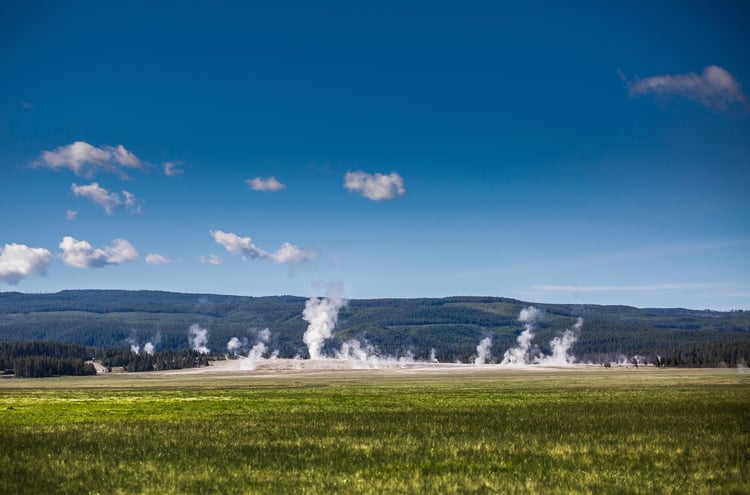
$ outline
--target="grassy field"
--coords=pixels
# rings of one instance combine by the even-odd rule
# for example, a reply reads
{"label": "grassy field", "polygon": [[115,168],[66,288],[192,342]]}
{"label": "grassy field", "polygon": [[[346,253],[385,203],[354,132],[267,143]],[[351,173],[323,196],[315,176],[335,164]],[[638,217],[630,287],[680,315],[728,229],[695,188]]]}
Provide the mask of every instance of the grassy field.
{"label": "grassy field", "polygon": [[0,380],[0,492],[5,493],[535,493],[750,493],[750,375],[733,370],[641,370],[616,370],[455,373],[440,375],[412,375],[353,373],[268,378],[248,377],[130,375],[30,380]]}

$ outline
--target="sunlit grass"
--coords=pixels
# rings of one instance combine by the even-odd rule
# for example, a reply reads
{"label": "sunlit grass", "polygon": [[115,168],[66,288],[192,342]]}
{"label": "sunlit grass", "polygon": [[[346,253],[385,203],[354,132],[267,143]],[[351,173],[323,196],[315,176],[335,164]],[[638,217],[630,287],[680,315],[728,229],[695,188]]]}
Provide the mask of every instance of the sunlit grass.
{"label": "sunlit grass", "polygon": [[750,493],[750,376],[733,372],[669,370],[609,372],[500,373],[451,376],[403,376],[333,375],[326,377],[238,378],[172,377],[148,378],[99,377],[32,381],[10,380],[0,383],[0,457],[4,493],[370,493]]}

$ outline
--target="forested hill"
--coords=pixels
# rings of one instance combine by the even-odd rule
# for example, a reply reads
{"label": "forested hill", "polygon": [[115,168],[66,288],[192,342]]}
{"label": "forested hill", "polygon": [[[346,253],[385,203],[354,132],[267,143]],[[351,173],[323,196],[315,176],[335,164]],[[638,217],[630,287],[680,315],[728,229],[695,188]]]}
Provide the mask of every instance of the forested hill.
{"label": "forested hill", "polygon": [[[622,355],[663,356],[669,364],[689,365],[732,364],[750,360],[750,311],[719,312],[678,309],[640,309],[624,306],[538,304],[493,297],[451,297],[447,298],[351,300],[340,312],[334,336],[325,348],[330,351],[352,337],[369,342],[383,354],[401,355],[410,350],[416,357],[427,358],[433,348],[441,361],[469,360],[481,338],[492,337],[492,355],[500,358],[523,329],[517,318],[521,309],[532,304],[542,311],[534,342],[543,351],[548,351],[550,340],[574,324],[577,317],[583,317],[585,322],[572,352],[580,360],[604,361]],[[271,336],[269,348],[278,351],[282,357],[305,356],[307,351],[302,338],[308,323],[301,318],[306,298],[290,296],[253,297],[144,291],[79,290],[47,294],[0,293],[0,340],[46,340],[100,347],[123,347],[150,343],[158,349],[185,349],[188,345],[188,328],[195,323],[208,330],[208,348],[215,353],[224,353],[231,338],[246,339],[252,346],[261,329],[269,328]]]}

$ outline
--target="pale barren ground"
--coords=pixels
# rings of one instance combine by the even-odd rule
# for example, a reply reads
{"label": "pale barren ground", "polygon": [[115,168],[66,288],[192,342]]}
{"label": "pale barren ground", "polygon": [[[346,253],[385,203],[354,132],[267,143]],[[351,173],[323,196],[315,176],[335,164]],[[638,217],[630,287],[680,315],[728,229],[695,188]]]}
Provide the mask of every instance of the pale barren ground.
{"label": "pale barren ground", "polygon": [[374,360],[368,362],[330,358],[313,360],[307,359],[261,359],[251,365],[245,358],[213,361],[205,367],[157,372],[126,373],[122,372],[103,373],[103,367],[97,367],[100,374],[89,379],[104,379],[110,381],[147,379],[177,381],[181,378],[204,381],[214,378],[233,379],[254,379],[316,377],[352,379],[425,377],[455,379],[478,377],[496,377],[501,379],[542,380],[556,379],[582,381],[605,381],[615,383],[627,383],[633,380],[668,381],[691,383],[722,377],[740,382],[750,382],[750,368],[659,368],[652,366],[642,366],[622,365],[609,368],[592,364],[575,364],[564,366],[525,365],[515,366],[505,366],[498,364],[443,363],[418,361]]}
{"label": "pale barren ground", "polygon": [[[299,375],[337,372],[342,373],[351,372],[358,374],[369,372],[382,375],[479,373],[495,371],[499,373],[517,371],[535,372],[560,370],[565,371],[604,370],[603,366],[584,364],[565,366],[542,366],[538,365],[504,366],[497,364],[488,364],[480,365],[460,363],[436,363],[416,361],[377,360],[361,361],[330,358],[325,359],[259,359],[251,369],[246,359],[212,361],[207,367],[155,372],[164,375],[223,375],[254,376]],[[616,367],[616,369],[636,369],[630,366]],[[638,369],[645,370],[654,368],[643,366]]]}

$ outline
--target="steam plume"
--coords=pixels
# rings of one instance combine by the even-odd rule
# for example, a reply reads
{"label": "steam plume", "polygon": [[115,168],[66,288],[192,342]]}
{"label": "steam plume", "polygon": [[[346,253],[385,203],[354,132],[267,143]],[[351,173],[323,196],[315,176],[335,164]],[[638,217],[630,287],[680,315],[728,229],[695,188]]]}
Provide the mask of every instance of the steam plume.
{"label": "steam plume", "polygon": [[[241,370],[255,370],[258,362],[263,360],[268,349],[267,346],[270,340],[271,334],[268,327],[258,332],[256,344],[247,352],[247,356],[240,358],[237,362],[237,368]],[[241,355],[248,347],[248,339],[244,338],[232,337],[227,344],[227,349],[230,355],[235,356]],[[270,358],[276,358],[278,355],[278,349],[271,354]]]}
{"label": "steam plume", "polygon": [[576,341],[583,324],[583,318],[579,317],[573,327],[565,331],[562,336],[556,337],[549,343],[552,351],[552,355],[543,357],[538,360],[539,364],[555,366],[563,366],[575,363],[575,357],[569,354],[569,350]]}
{"label": "steam plume", "polygon": [[392,368],[395,365],[403,367],[416,362],[413,354],[410,350],[406,350],[402,356],[382,355],[379,350],[365,339],[362,341],[355,339],[351,339],[343,343],[339,351],[336,351],[336,358],[342,360],[349,362],[352,368],[357,369],[377,369],[383,366]]}
{"label": "steam plume", "polygon": [[245,370],[253,370],[257,367],[257,362],[262,359],[267,350],[267,344],[270,339],[270,332],[268,328],[266,328],[259,332],[258,340],[251,350],[248,353],[247,357],[241,360],[240,365],[240,369]]}
{"label": "steam plume", "polygon": [[378,368],[379,357],[376,349],[370,343],[365,341],[364,345],[358,340],[352,339],[343,343],[340,350],[336,354],[337,358],[351,362],[353,368]]}
{"label": "steam plume", "polygon": [[146,343],[143,347],[143,351],[150,355],[154,355],[156,346],[161,342],[161,333],[157,332],[156,336],[149,342]]}
{"label": "steam plume", "polygon": [[208,340],[208,330],[200,327],[196,322],[189,327],[188,336],[189,345],[193,350],[202,354],[209,354],[210,352],[207,346]]}
{"label": "steam plume", "polygon": [[501,365],[520,366],[531,364],[551,366],[563,366],[575,363],[575,357],[568,353],[577,340],[584,321],[580,316],[574,325],[568,329],[560,336],[554,338],[550,341],[551,355],[545,356],[540,353],[536,353],[532,356],[530,352],[536,322],[541,312],[532,306],[520,310],[519,321],[524,323],[524,330],[517,338],[517,345],[505,352]]}
{"label": "steam plume", "polygon": [[492,341],[491,337],[486,337],[480,341],[476,348],[477,356],[474,361],[475,366],[480,366],[485,364],[491,356],[491,347]]}
{"label": "steam plume", "polygon": [[339,284],[329,286],[327,297],[321,299],[317,298],[311,298],[307,300],[303,312],[303,319],[309,323],[308,327],[304,334],[303,339],[304,343],[308,346],[308,351],[311,359],[321,359],[321,350],[325,341],[331,337],[334,328],[337,322],[338,312],[346,303],[342,296],[342,286]]}
{"label": "steam plume", "polygon": [[536,321],[540,315],[540,311],[532,306],[521,310],[518,320],[524,324],[524,330],[517,338],[517,346],[506,351],[501,365],[522,365],[528,363],[528,356],[532,341],[534,337],[534,330]]}
{"label": "steam plume", "polygon": [[131,328],[131,335],[128,339],[128,343],[130,344],[130,351],[135,354],[139,356],[141,348],[139,344],[138,343],[135,330]]}
{"label": "steam plume", "polygon": [[237,355],[240,350],[243,346],[243,344],[240,340],[240,339],[236,337],[232,337],[227,344],[227,348],[228,352],[232,355]]}

